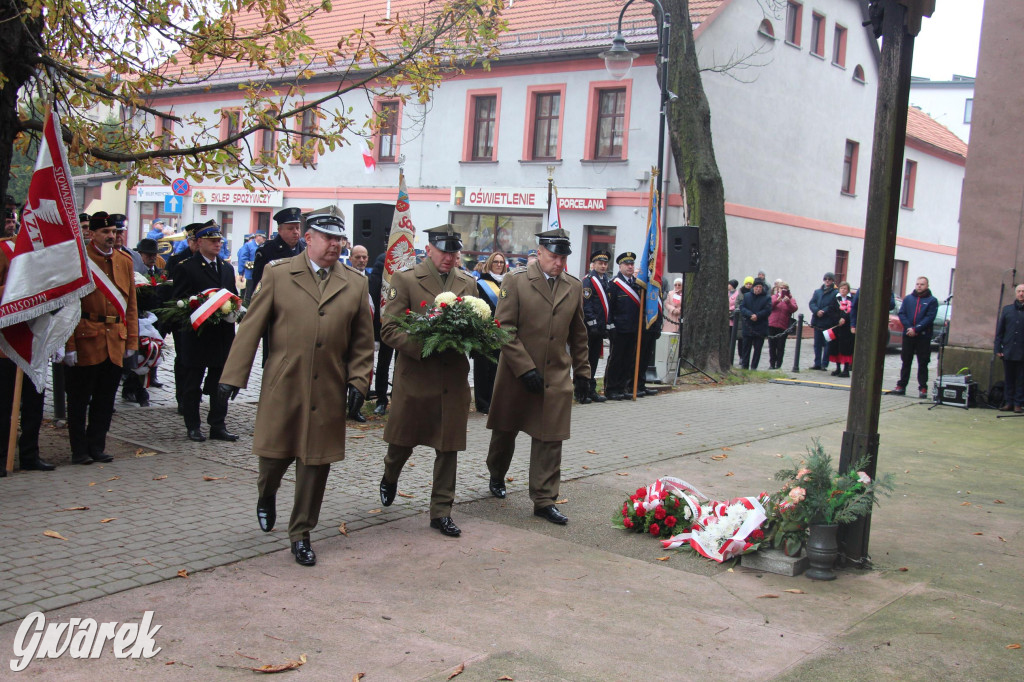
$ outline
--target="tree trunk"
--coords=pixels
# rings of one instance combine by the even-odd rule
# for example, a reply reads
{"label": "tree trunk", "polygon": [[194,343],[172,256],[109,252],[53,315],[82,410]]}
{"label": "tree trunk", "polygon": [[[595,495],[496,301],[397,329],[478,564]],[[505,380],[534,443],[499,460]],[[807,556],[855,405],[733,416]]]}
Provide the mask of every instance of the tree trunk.
{"label": "tree trunk", "polygon": [[728,244],[724,205],[724,189],[715,158],[712,140],[709,104],[704,92],[695,50],[687,0],[663,0],[663,5],[672,18],[671,60],[668,67],[668,89],[680,97],[668,107],[668,129],[671,150],[688,209],[689,224],[699,226],[700,256],[698,272],[686,275],[684,311],[685,319],[680,331],[681,356],[708,373],[726,373],[732,365],[729,343],[727,284],[728,278]]}
{"label": "tree trunk", "polygon": [[18,97],[21,89],[34,75],[39,52],[36,46],[42,44],[42,14],[34,19],[24,17],[25,5],[19,0],[9,0],[0,6],[0,73],[6,78],[0,87],[0,198],[6,195],[14,149],[14,142],[21,128],[18,110]]}

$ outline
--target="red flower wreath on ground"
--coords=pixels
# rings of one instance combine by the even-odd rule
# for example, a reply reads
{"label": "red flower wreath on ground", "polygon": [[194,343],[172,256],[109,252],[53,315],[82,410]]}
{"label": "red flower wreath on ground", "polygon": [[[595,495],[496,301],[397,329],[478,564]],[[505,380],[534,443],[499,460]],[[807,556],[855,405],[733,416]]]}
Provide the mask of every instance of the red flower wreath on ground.
{"label": "red flower wreath on ground", "polygon": [[650,534],[655,536],[659,535],[661,529],[657,523],[652,523],[649,528]]}
{"label": "red flower wreath on ground", "polygon": [[677,523],[676,517],[672,516],[667,516],[664,521],[666,527],[670,528],[674,528]]}
{"label": "red flower wreath on ground", "polygon": [[655,510],[654,514],[654,518],[660,521],[664,519],[668,515],[664,507],[659,507]]}

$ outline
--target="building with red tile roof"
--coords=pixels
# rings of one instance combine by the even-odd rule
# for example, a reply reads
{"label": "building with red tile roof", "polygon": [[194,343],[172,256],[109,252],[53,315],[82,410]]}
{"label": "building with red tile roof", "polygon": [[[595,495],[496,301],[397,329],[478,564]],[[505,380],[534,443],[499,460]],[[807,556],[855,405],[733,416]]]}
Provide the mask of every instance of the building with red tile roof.
{"label": "building with red tile roof", "polygon": [[[442,80],[427,103],[399,100],[386,90],[347,93],[339,103],[355,123],[352,145],[320,152],[306,164],[290,163],[279,186],[251,193],[199,178],[184,210],[195,220],[218,217],[238,245],[246,232],[274,227],[268,218],[281,207],[317,208],[334,202],[347,214],[354,243],[381,244],[397,194],[399,161],[403,160],[413,219],[419,229],[450,221],[461,228],[468,255],[500,250],[524,255],[544,219],[549,168],[557,185],[563,225],[575,244],[569,270],[582,274],[593,246],[637,251],[643,242],[649,176],[657,157],[659,90],[655,72],[656,25],[649,2],[633,2],[623,17],[622,32],[629,48],[640,55],[624,80],[612,80],[598,55],[610,46],[623,5],[622,0],[514,0],[503,13],[509,28],[500,38],[498,58],[487,69],[469,65]],[[787,280],[798,297],[809,299],[823,271],[837,271],[856,286],[860,273],[878,70],[879,46],[863,22],[867,2],[835,0],[820,7],[795,3],[771,4],[717,0],[690,2],[697,54],[711,111],[713,140],[725,188],[731,275],[737,278],[762,270]],[[948,287],[958,244],[958,206],[967,146],[917,109],[910,112],[897,252],[897,296],[921,273],[930,277],[937,296]],[[238,79],[259,77],[271,85],[289,74],[252,70],[248,65],[206,76],[202,83],[153,95],[152,107],[181,115],[195,112],[212,121],[241,102]],[[307,33],[314,44],[333,45],[353,27],[424,4],[421,0],[352,0],[308,21]],[[665,155],[665,226],[689,223],[670,155]],[[340,67],[314,69],[302,96],[285,102],[289,107],[337,88]],[[139,188],[132,223],[146,222],[159,213],[161,184]],[[362,130],[363,122],[386,107],[394,125],[386,131]],[[375,169],[366,174],[358,133],[364,133]],[[251,152],[257,160],[261,141],[255,140]],[[681,31],[680,18],[673,18],[673,34]],[[204,133],[216,139],[217,127]]]}

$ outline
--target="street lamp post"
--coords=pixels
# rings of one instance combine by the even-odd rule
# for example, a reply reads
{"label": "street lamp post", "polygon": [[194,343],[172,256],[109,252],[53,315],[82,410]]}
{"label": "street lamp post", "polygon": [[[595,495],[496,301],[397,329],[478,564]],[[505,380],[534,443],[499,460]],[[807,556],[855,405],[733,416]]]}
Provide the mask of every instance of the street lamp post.
{"label": "street lamp post", "polygon": [[[668,103],[677,97],[669,91],[667,85],[667,71],[669,59],[669,43],[671,23],[670,17],[659,0],[647,0],[657,8],[658,18],[658,42],[657,63],[661,102],[660,111],[656,187],[659,199],[662,203],[663,165],[667,111]],[[634,60],[638,54],[629,50],[622,32],[622,22],[626,9],[636,0],[628,0],[623,6],[618,19],[617,32],[612,42],[612,47],[599,55],[605,62],[606,69],[613,80],[621,80],[627,76]]]}

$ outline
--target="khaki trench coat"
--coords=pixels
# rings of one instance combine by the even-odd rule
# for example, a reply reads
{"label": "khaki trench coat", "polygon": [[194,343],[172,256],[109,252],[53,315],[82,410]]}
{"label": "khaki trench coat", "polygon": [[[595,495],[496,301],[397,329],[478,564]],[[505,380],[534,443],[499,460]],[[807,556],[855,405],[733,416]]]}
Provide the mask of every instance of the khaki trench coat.
{"label": "khaki trench coat", "polygon": [[[516,326],[515,337],[501,351],[487,425],[489,429],[504,431],[524,431],[540,441],[560,441],[570,438],[570,419],[573,396],[572,372],[579,377],[590,378],[587,331],[583,313],[582,283],[566,273],[560,274],[553,295],[539,266],[535,261],[524,269],[505,275],[495,316],[503,326]],[[534,368],[544,377],[544,394],[530,394],[518,377]]]}
{"label": "khaki trench coat", "polygon": [[373,331],[367,279],[354,270],[340,263],[334,266],[322,297],[306,256],[302,254],[270,264],[239,327],[220,380],[227,385],[245,387],[248,381],[258,344],[266,332],[269,351],[264,369],[252,451],[258,456],[279,459],[296,457],[307,465],[322,465],[344,459],[347,383],[366,394],[373,362]]}
{"label": "khaki trench coat", "polygon": [[477,294],[476,280],[459,269],[453,269],[443,284],[436,268],[428,258],[415,267],[395,273],[385,291],[386,304],[382,312],[381,340],[397,350],[390,414],[383,436],[386,442],[403,447],[428,446],[443,452],[464,450],[466,446],[466,431],[471,394],[468,382],[469,362],[465,355],[452,351],[421,358],[421,345],[399,329],[396,319],[402,317],[407,309],[419,311],[424,300],[429,306],[440,292],[449,291],[461,296]]}
{"label": "khaki trench coat", "polygon": [[138,316],[133,264],[130,257],[115,249],[110,257],[103,256],[91,243],[85,249],[88,258],[98,265],[124,297],[126,305],[125,318],[111,324],[87,318],[89,316],[120,317],[118,310],[97,287],[80,301],[83,317],[66,344],[66,352],[77,352],[77,365],[81,367],[97,365],[108,359],[115,365],[122,366],[126,350],[138,350]]}

